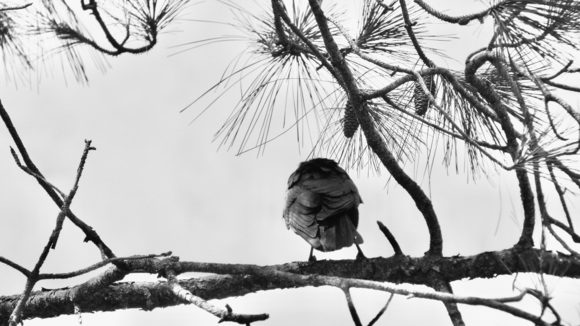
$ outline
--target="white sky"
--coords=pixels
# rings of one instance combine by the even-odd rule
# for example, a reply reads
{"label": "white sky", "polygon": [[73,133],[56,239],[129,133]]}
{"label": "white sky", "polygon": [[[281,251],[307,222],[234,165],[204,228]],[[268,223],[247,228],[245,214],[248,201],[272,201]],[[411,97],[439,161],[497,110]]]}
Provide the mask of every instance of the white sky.
{"label": "white sky", "polygon": [[[169,57],[174,51],[168,47],[222,33],[223,26],[186,22],[179,26],[181,33],[162,35],[160,44],[148,54],[111,59],[112,69],[105,75],[92,73],[89,87],[45,79],[38,89],[15,88],[10,85],[3,86],[0,99],[11,116],[33,159],[46,178],[66,192],[72,184],[85,139],[91,139],[97,150],[90,153],[72,210],[94,228],[118,256],[159,253],[171,250],[183,260],[231,263],[276,264],[307,259],[308,244],[286,229],[281,215],[287,177],[309,153],[309,148],[298,149],[291,133],[268,146],[265,155],[258,157],[252,153],[237,157],[211,143],[212,136],[238,99],[234,91],[194,124],[188,124],[203,107],[195,106],[180,114],[179,110],[215,83],[231,59],[244,45],[236,43],[217,44]],[[430,182],[422,174],[422,166],[416,174],[431,196],[442,225],[446,255],[466,255],[507,248],[517,241],[523,218],[513,175],[494,175],[475,184],[465,176],[435,165]],[[58,210],[41,188],[14,164],[8,148],[13,143],[3,126],[0,130],[0,210],[3,220],[0,230],[0,255],[31,269],[52,230]],[[388,173],[378,176],[351,172],[363,198],[359,231],[365,239],[363,249],[368,257],[393,255],[392,249],[375,224],[379,219],[392,230],[406,255],[419,256],[427,250],[427,231],[421,216],[405,193],[392,183],[386,188]],[[351,325],[351,321],[344,298],[338,289],[311,288],[262,293],[224,300],[239,313],[270,313],[271,318],[261,325],[322,324]],[[171,324],[175,325],[216,324],[216,318],[191,305],[149,312],[129,311],[83,315],[83,325],[117,324],[134,325]],[[82,243],[83,234],[66,222],[56,251],[51,252],[42,272],[64,272],[87,266],[99,260],[99,252],[90,244]],[[379,324],[413,325],[417,323],[448,325],[448,318],[441,304],[397,297]],[[509,295],[513,277],[453,283],[457,293],[490,296]],[[565,302],[569,320],[578,324],[580,313],[580,285],[556,279],[552,284],[556,299]],[[486,308],[461,306],[467,325],[514,325],[514,319]],[[369,322],[388,298],[388,294],[358,290],[353,295],[364,324]],[[463,39],[450,43],[445,49],[462,62],[465,54],[481,45],[473,43],[483,28],[476,26],[465,30]],[[21,293],[25,282],[23,276],[0,264],[0,295]],[[227,20],[227,8],[210,2],[190,7],[188,18]],[[25,325],[77,325],[76,316],[55,319],[26,321]],[[349,248],[335,253],[316,255],[320,259],[353,259],[357,249]],[[87,278],[77,278],[70,282],[43,282],[38,285],[48,288],[78,284]],[[537,283],[537,276],[520,275],[516,284]],[[574,209],[578,212],[580,202],[576,201]]]}

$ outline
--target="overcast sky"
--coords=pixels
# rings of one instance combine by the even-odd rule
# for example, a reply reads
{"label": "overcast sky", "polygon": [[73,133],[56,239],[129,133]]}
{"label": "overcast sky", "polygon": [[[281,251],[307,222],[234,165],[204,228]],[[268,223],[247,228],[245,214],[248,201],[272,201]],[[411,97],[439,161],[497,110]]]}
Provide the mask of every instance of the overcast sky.
{"label": "overcast sky", "polygon": [[[307,159],[310,149],[297,146],[291,132],[269,144],[263,156],[252,152],[239,156],[233,151],[219,150],[211,138],[239,98],[235,90],[194,123],[189,123],[204,107],[194,105],[183,113],[179,111],[218,81],[225,67],[245,45],[240,43],[222,43],[171,56],[178,51],[173,46],[219,34],[236,32],[223,26],[184,21],[177,27],[182,32],[162,35],[160,44],[148,54],[136,56],[125,55],[110,60],[112,68],[104,75],[90,69],[90,86],[77,85],[70,77],[66,85],[59,74],[53,79],[44,78],[38,88],[3,86],[0,99],[12,118],[33,160],[48,180],[67,193],[73,181],[86,138],[98,149],[90,153],[72,209],[79,217],[94,228],[118,256],[172,252],[185,261],[261,264],[278,264],[307,259],[309,248],[306,242],[285,228],[282,213],[287,178],[300,162]],[[468,255],[511,247],[517,240],[523,218],[518,192],[512,175],[492,172],[475,183],[465,174],[461,161],[459,174],[443,167],[438,159],[429,178],[423,174],[423,166],[405,168],[416,176],[430,195],[441,221],[446,255]],[[3,221],[0,231],[0,255],[31,269],[52,231],[58,209],[33,179],[19,170],[8,151],[13,142],[3,126],[0,130],[0,210]],[[363,198],[359,230],[365,241],[362,247],[368,257],[393,255],[393,251],[375,224],[378,219],[386,224],[396,236],[405,254],[420,257],[428,248],[427,228],[409,196],[392,182],[387,185],[388,173],[379,175],[349,171]],[[333,288],[310,288],[262,293],[213,302],[219,305],[228,303],[239,313],[270,313],[271,318],[262,325],[289,325],[352,324],[341,290]],[[192,306],[180,306],[151,312],[129,311],[83,315],[83,325],[119,324],[146,325],[169,323],[175,325],[216,324],[216,318]],[[67,272],[99,261],[99,252],[90,244],[83,243],[83,234],[66,221],[57,249],[52,251],[42,272]],[[448,318],[441,304],[397,296],[379,325],[447,324]],[[498,296],[511,294],[512,277],[452,283],[458,294]],[[580,313],[580,285],[556,279],[550,284],[558,300],[567,301],[569,320],[578,324]],[[468,325],[513,325],[515,319],[488,309],[461,306]],[[388,294],[354,290],[354,300],[366,324],[388,299]],[[444,47],[462,63],[466,54],[482,45],[476,42],[484,27],[476,26],[465,29],[464,37]],[[226,6],[209,1],[189,8],[187,18],[229,20]],[[0,264],[0,295],[21,293],[26,280],[14,270]],[[25,325],[77,325],[76,316],[55,319],[26,321]],[[316,255],[320,259],[353,259],[357,253],[354,247],[334,253]],[[48,288],[79,284],[86,276],[63,282],[43,282],[38,285]],[[538,276],[520,275],[515,284],[523,286],[538,285]]]}

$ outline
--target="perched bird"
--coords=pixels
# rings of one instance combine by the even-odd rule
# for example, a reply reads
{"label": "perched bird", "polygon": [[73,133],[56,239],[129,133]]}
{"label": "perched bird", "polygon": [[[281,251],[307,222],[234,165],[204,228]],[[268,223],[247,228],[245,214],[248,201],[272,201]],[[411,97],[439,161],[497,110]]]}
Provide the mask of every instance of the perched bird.
{"label": "perched bird", "polygon": [[359,252],[356,259],[365,258],[359,246],[364,241],[356,229],[359,219],[358,206],[362,201],[356,186],[345,171],[333,160],[322,158],[317,158],[300,163],[296,171],[291,174],[288,181],[288,188],[283,216],[287,227],[307,241],[311,246],[309,261],[317,260],[313,255],[313,249],[325,252],[337,250],[355,244]]}

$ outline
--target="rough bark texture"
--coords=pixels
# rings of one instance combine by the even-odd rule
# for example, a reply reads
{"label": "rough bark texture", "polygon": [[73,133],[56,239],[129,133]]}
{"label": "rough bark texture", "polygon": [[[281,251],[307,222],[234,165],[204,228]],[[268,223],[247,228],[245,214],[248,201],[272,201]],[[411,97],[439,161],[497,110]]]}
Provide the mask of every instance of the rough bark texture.
{"label": "rough bark texture", "polygon": [[[539,272],[562,277],[580,278],[580,261],[569,256],[558,253],[544,252],[538,249],[513,249],[495,252],[487,252],[467,257],[437,257],[429,256],[418,258],[403,256],[395,256],[387,258],[374,258],[361,261],[346,260],[336,261],[320,261],[315,263],[297,262],[273,266],[214,264],[155,259],[140,265],[140,270],[152,273],[163,273],[163,270],[172,269],[177,273],[194,272],[212,272],[229,275],[214,275],[179,281],[180,285],[203,299],[220,299],[248,294],[266,290],[325,285],[315,282],[307,284],[303,281],[293,281],[275,276],[279,271],[303,275],[310,275],[314,274],[395,283],[408,283],[432,285],[444,275],[447,282],[466,279],[485,278],[524,272]],[[79,289],[82,285],[70,288],[34,292],[26,307],[23,318],[46,318],[74,313],[74,303],[84,312],[109,311],[134,308],[149,310],[185,303],[172,294],[164,281],[145,283],[138,282],[116,283],[109,286],[99,286],[95,284],[89,289],[85,288],[79,296]],[[7,325],[8,318],[18,299],[18,295],[0,297],[0,325]]]}

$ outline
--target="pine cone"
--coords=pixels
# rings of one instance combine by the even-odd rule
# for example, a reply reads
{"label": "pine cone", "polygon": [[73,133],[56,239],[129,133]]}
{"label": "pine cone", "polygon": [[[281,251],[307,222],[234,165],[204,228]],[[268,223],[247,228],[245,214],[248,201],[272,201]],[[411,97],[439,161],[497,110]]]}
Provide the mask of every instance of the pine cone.
{"label": "pine cone", "polygon": [[352,138],[357,129],[358,129],[359,123],[357,119],[356,114],[352,105],[350,102],[347,102],[345,109],[344,118],[342,119],[343,125],[343,132],[346,138]]}
{"label": "pine cone", "polygon": [[[423,116],[429,108],[430,102],[428,97],[423,91],[419,83],[415,81],[414,86],[414,91],[413,96],[415,107],[415,113],[420,116]],[[435,89],[435,84],[433,80],[433,75],[428,75],[423,78],[427,87],[433,96]]]}

